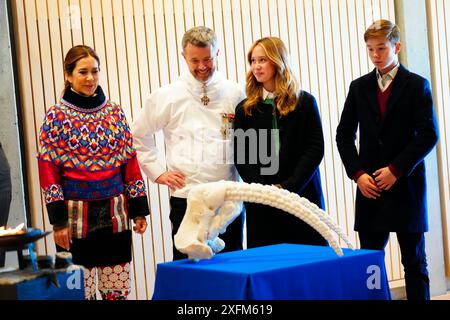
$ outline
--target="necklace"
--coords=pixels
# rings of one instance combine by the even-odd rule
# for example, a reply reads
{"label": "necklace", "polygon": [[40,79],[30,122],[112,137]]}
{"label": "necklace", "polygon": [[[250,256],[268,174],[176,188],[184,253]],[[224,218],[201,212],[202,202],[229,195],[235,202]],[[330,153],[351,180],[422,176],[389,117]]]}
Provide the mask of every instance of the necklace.
{"label": "necklace", "polygon": [[207,106],[210,101],[209,97],[207,96],[206,89],[206,84],[204,83],[202,88],[203,90],[203,98],[202,96],[201,100],[204,106]]}

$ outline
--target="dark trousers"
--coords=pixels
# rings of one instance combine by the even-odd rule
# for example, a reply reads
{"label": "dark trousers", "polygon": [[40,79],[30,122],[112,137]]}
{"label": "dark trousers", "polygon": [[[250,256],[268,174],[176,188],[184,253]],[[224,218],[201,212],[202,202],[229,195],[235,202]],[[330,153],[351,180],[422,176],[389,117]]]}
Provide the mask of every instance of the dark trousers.
{"label": "dark trousers", "polygon": [[327,246],[327,241],[315,229],[299,218],[291,214],[272,207],[260,204],[245,202],[246,214],[247,242],[247,248],[251,248],[284,243],[312,245]]}
{"label": "dark trousers", "polygon": [[[11,199],[11,189],[6,189],[8,190],[1,190],[0,195],[0,226],[6,226],[8,219],[10,207]],[[0,251],[0,268],[4,267],[5,263],[5,253],[4,251]]]}
{"label": "dark trousers", "polygon": [[[407,299],[410,300],[429,300],[430,296],[429,279],[427,267],[427,262],[425,250],[425,242],[424,233],[396,232],[401,252],[401,261],[404,268]],[[365,249],[384,250],[389,238],[389,232],[359,232],[359,237],[361,245],[361,249]]]}
{"label": "dark trousers", "polygon": [[[188,258],[188,256],[184,254],[177,250],[174,244],[174,237],[178,230],[181,224],[183,218],[185,214],[187,206],[187,200],[183,198],[171,197],[170,200],[171,209],[169,217],[172,225],[173,256],[173,260],[178,260]],[[243,231],[244,215],[242,212],[227,228],[225,233],[218,236],[225,242],[225,247],[222,252],[241,250],[243,249],[242,240],[243,242]]]}

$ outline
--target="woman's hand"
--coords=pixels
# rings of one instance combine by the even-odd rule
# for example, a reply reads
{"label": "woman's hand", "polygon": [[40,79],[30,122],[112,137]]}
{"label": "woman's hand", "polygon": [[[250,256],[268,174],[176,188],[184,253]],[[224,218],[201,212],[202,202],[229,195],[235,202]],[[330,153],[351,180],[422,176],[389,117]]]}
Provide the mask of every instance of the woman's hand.
{"label": "woman's hand", "polygon": [[139,216],[133,219],[135,224],[135,225],[133,228],[134,231],[139,234],[143,234],[146,230],[147,226],[147,222],[145,217]]}
{"label": "woman's hand", "polygon": [[54,229],[54,240],[57,245],[67,250],[70,250],[71,236],[70,228],[68,227],[64,227],[62,228]]}

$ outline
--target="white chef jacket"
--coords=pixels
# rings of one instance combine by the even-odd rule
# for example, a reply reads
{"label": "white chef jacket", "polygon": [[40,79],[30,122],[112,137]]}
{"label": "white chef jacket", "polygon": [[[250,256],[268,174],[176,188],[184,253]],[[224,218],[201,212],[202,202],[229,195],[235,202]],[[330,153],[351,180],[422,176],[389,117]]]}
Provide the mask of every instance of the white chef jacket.
{"label": "white chef jacket", "polygon": [[233,156],[232,135],[226,130],[232,128],[232,122],[237,104],[243,100],[245,96],[240,85],[224,78],[217,70],[206,84],[206,94],[210,101],[205,107],[201,100],[204,94],[203,83],[199,81],[189,72],[183,75],[173,83],[162,87],[152,93],[146,101],[145,105],[140,114],[132,124],[132,132],[139,163],[142,170],[153,182],[166,170],[157,160],[158,156],[154,136],[157,131],[162,130],[165,142],[167,170],[171,171],[179,171],[185,175],[185,187],[172,193],[174,197],[187,198],[190,188],[198,184],[223,180],[236,180],[238,176],[233,163]]}

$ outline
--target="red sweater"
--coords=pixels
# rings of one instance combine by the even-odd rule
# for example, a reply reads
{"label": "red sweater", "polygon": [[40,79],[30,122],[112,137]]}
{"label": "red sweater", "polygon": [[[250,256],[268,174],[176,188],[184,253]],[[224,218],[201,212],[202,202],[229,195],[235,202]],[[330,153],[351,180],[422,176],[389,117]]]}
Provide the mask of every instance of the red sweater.
{"label": "red sweater", "polygon": [[[380,118],[384,118],[387,108],[388,101],[391,93],[392,83],[388,86],[384,92],[383,93],[379,87],[378,86],[377,93],[377,98],[379,110]],[[391,165],[389,165],[389,168],[393,175],[397,177],[397,178],[401,176],[402,174],[401,172]],[[354,175],[353,180],[356,182],[360,176],[366,173],[362,170],[360,170]]]}

